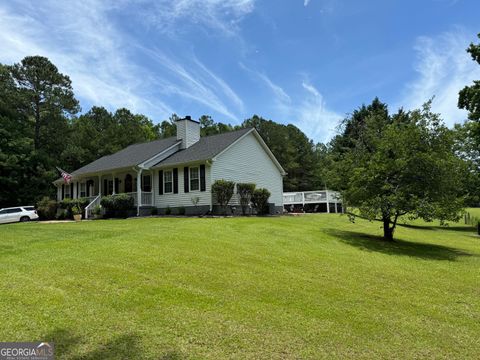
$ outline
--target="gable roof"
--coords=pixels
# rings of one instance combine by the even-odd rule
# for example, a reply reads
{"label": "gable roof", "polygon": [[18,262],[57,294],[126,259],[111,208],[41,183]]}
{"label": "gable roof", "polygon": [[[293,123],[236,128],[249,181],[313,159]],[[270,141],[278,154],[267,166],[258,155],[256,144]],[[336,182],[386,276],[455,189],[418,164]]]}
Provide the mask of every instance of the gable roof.
{"label": "gable roof", "polygon": [[149,142],[130,145],[124,149],[113,154],[102,157],[74,171],[71,175],[80,175],[105,171],[118,169],[119,168],[133,167],[151,158],[157,154],[180,142],[174,137],[169,137],[171,138],[162,139]]}
{"label": "gable roof", "polygon": [[183,149],[173,154],[153,166],[156,167],[167,165],[176,165],[184,163],[207,160],[211,159],[220,153],[244,135],[254,130],[253,128],[245,128],[220,134],[201,137],[200,140],[186,149]]}
{"label": "gable roof", "polygon": [[[113,171],[117,169],[133,167],[139,165],[148,160],[152,160],[155,156],[176,145],[182,142],[175,137],[169,138],[131,145],[113,154],[102,157],[72,172],[72,176],[77,176],[109,171]],[[263,141],[253,128],[244,128],[237,130],[220,134],[201,137],[199,141],[186,149],[179,150],[166,158],[153,165],[153,167],[168,166],[199,161],[209,160],[220,154],[245,135],[251,132],[258,137],[260,142],[266,149],[282,172],[284,172],[280,165]],[[59,177],[55,182],[63,180]]]}

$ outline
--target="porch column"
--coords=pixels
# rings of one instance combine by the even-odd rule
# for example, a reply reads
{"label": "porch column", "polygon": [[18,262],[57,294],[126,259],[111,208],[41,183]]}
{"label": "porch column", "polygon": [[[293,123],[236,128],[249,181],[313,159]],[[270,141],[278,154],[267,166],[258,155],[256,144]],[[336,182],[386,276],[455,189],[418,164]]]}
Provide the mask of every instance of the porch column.
{"label": "porch column", "polygon": [[144,169],[139,169],[137,172],[137,216],[139,216],[141,203],[141,197],[142,193],[141,186],[141,182],[142,176],[141,178],[142,170]]}
{"label": "porch column", "polygon": [[77,199],[79,197],[77,191],[78,185],[78,181],[77,181],[73,183],[74,185],[72,198],[75,199]]}
{"label": "porch column", "polygon": [[115,195],[115,173],[112,173],[112,186],[113,190],[112,191],[112,195]]}
{"label": "porch column", "polygon": [[100,197],[102,193],[102,188],[101,175],[99,175],[98,178],[98,184],[99,182],[98,191],[99,191],[98,194]]}

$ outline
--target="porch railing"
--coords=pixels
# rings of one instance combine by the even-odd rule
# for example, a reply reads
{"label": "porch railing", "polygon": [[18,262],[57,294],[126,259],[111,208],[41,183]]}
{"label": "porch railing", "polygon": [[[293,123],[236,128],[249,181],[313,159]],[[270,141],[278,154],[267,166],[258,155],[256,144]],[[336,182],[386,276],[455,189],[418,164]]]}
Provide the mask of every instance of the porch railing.
{"label": "porch railing", "polygon": [[85,219],[87,219],[92,216],[93,209],[98,205],[100,205],[101,196],[99,195],[95,196],[97,197],[91,197],[88,199],[92,198],[92,199],[89,204],[85,207]]}
{"label": "porch railing", "polygon": [[[144,206],[152,206],[153,204],[153,196],[152,192],[143,192],[142,190],[141,195],[141,205]],[[131,196],[134,200],[134,205],[136,206],[138,205],[138,201],[137,192],[128,192],[130,193],[125,193]]]}

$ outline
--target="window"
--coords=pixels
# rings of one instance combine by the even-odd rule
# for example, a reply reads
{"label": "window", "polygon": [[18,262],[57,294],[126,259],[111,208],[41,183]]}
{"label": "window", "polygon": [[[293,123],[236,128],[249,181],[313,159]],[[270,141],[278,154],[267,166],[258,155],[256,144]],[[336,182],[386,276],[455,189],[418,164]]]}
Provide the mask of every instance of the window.
{"label": "window", "polygon": [[27,211],[34,211],[35,209],[35,207],[33,206],[29,206],[22,208]]}
{"label": "window", "polygon": [[64,194],[64,198],[71,198],[71,194],[70,193],[71,187],[70,185],[66,185],[65,187]]}
{"label": "window", "polygon": [[142,177],[143,182],[142,191],[149,192],[151,192],[151,177],[150,175],[146,175]]}
{"label": "window", "polygon": [[19,208],[13,208],[12,209],[8,209],[7,208],[6,213],[18,213],[23,211]]}
{"label": "window", "polygon": [[191,167],[190,170],[190,190],[192,191],[199,190],[199,182],[200,184],[199,177],[199,168],[197,167]]}
{"label": "window", "polygon": [[173,191],[173,175],[171,170],[164,172],[164,193],[172,193]]}
{"label": "window", "polygon": [[82,183],[84,182],[80,183],[80,197],[86,197],[86,183]]}

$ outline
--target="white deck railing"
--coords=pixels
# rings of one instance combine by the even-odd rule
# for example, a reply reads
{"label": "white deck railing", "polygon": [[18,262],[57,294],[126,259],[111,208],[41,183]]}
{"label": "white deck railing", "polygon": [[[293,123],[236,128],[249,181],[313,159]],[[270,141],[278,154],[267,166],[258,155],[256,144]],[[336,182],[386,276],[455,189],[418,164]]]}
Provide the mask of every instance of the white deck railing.
{"label": "white deck railing", "polygon": [[[141,205],[144,206],[152,206],[153,204],[153,196],[152,192],[143,192],[142,190],[141,195]],[[131,196],[134,200],[134,206],[136,206],[138,205],[138,201],[137,192],[128,192],[130,193],[125,193]]]}
{"label": "white deck railing", "polygon": [[85,211],[85,219],[87,219],[90,217],[91,217],[93,209],[98,205],[100,205],[101,196],[99,195],[95,196],[97,197],[89,197],[90,201],[91,200],[89,204],[86,206]]}
{"label": "white deck railing", "polygon": [[331,202],[333,203],[337,202],[341,202],[339,193],[335,191],[325,190],[321,191],[313,191],[297,192],[283,193],[283,201],[284,205],[306,204],[323,203]]}

